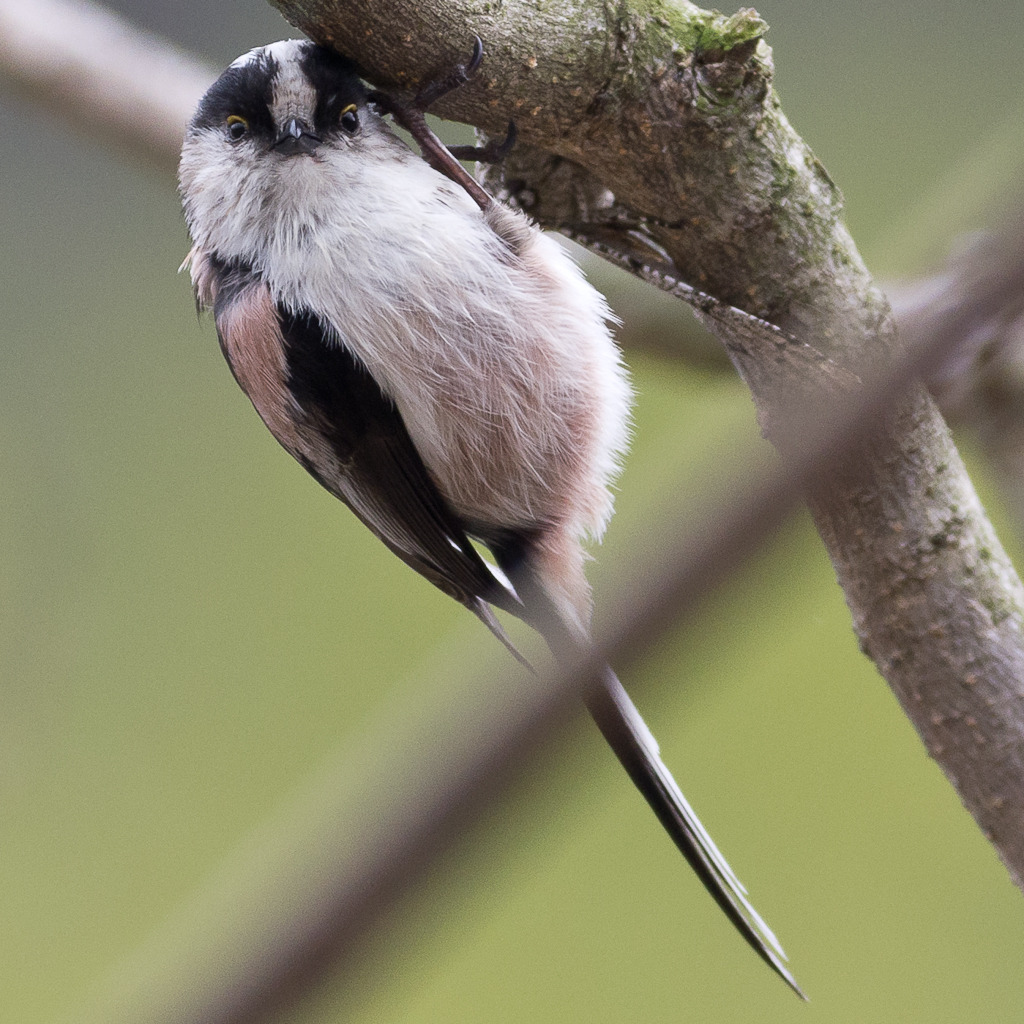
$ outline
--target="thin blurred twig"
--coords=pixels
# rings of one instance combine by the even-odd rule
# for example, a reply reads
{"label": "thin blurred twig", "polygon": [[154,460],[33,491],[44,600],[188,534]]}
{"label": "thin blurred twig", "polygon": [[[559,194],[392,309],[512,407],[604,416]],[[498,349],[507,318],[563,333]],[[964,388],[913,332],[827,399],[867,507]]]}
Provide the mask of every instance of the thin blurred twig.
{"label": "thin blurred twig", "polygon": [[200,97],[217,73],[193,56],[177,50],[165,40],[142,31],[98,5],[84,0],[0,0],[0,75],[89,134],[98,133],[149,162],[171,169],[176,168],[185,127]]}
{"label": "thin blurred twig", "polygon": [[[957,316],[961,334],[948,360],[931,368],[928,383],[945,415],[974,432],[995,472],[999,487],[1016,521],[1018,535],[1024,535],[1024,290],[994,296],[995,302],[980,304],[976,297],[991,294],[985,285],[1024,258],[1024,228],[1016,216],[998,233],[980,233],[962,241],[941,272],[889,289],[897,321],[904,332],[927,330],[927,324],[950,315]],[[971,316],[959,315],[962,310],[970,310]],[[1015,229],[1022,237],[1010,237]]]}

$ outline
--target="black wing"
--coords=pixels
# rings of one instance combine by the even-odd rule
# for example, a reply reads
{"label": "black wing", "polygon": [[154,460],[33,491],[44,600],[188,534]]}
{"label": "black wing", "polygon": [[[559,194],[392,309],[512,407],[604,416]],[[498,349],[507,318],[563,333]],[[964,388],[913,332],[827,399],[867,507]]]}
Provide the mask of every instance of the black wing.
{"label": "black wing", "polygon": [[446,593],[473,609],[493,630],[497,626],[483,602],[517,613],[520,605],[513,592],[499,581],[470,542],[463,524],[449,506],[426,469],[397,409],[356,356],[311,313],[291,313],[272,305],[266,284],[245,267],[223,267],[214,312],[221,345],[234,375],[276,438],[324,487],[347,504],[363,523],[406,563]]}
{"label": "black wing", "polygon": [[508,594],[471,544],[464,527],[437,488],[410,437],[399,412],[356,356],[337,340],[327,335],[319,319],[308,313],[294,314],[278,309],[286,361],[288,389],[309,424],[329,446],[336,460],[334,471],[303,461],[307,469],[328,489],[348,504],[368,527],[412,567],[464,604],[478,598],[500,606],[508,603]]}

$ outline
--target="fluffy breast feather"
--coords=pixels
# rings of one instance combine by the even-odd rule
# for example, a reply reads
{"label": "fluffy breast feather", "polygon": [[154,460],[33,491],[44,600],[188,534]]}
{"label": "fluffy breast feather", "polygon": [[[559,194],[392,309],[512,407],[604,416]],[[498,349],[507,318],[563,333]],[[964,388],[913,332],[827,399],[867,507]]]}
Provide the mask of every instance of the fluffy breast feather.
{"label": "fluffy breast feather", "polygon": [[317,247],[316,260],[284,257],[301,249],[293,235],[263,267],[276,299],[288,307],[320,310],[396,403],[425,462],[458,512],[472,522],[505,526],[567,527],[576,535],[601,533],[612,509],[608,485],[627,440],[629,387],[608,327],[608,308],[559,246],[520,215],[496,204],[483,214],[461,190],[405,150],[406,157],[368,164],[358,176],[346,168],[337,188],[317,188],[316,229],[305,245]]}

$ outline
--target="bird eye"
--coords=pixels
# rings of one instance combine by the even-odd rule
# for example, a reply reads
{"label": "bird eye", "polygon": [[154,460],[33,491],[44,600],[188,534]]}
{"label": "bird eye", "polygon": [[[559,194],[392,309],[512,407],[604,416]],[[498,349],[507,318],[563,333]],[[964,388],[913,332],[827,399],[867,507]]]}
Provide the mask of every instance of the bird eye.
{"label": "bird eye", "polygon": [[339,118],[339,122],[343,130],[352,135],[359,128],[359,120],[356,104],[348,104],[340,113]]}
{"label": "bird eye", "polygon": [[238,115],[229,115],[226,121],[227,129],[230,138],[234,141],[239,140],[246,135],[249,129],[249,123],[245,118]]}

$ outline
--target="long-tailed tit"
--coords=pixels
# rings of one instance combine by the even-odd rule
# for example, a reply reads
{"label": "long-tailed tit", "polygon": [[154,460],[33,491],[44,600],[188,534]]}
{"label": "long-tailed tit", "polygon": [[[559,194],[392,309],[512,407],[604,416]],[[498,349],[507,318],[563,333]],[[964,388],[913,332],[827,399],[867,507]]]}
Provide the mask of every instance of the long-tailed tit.
{"label": "long-tailed tit", "polygon": [[[180,166],[181,193],[193,245],[189,261],[198,303],[212,309],[223,351],[236,379],[273,435],[326,489],[343,501],[396,555],[503,635],[491,607],[512,613],[540,630],[557,657],[572,658],[587,648],[592,596],[584,573],[584,538],[600,538],[612,510],[609,485],[626,444],[630,388],[608,328],[609,310],[561,248],[520,214],[490,199],[424,128],[419,134],[426,160],[401,142],[374,107],[399,115],[402,106],[366,89],[350,62],[328,49],[294,39],[255,49],[232,64],[205,95],[188,129]],[[796,989],[781,950],[660,759],[657,744],[610,667],[586,702],[603,735],[703,883],[757,953]],[[491,550],[498,572],[479,556],[471,537]]]}

